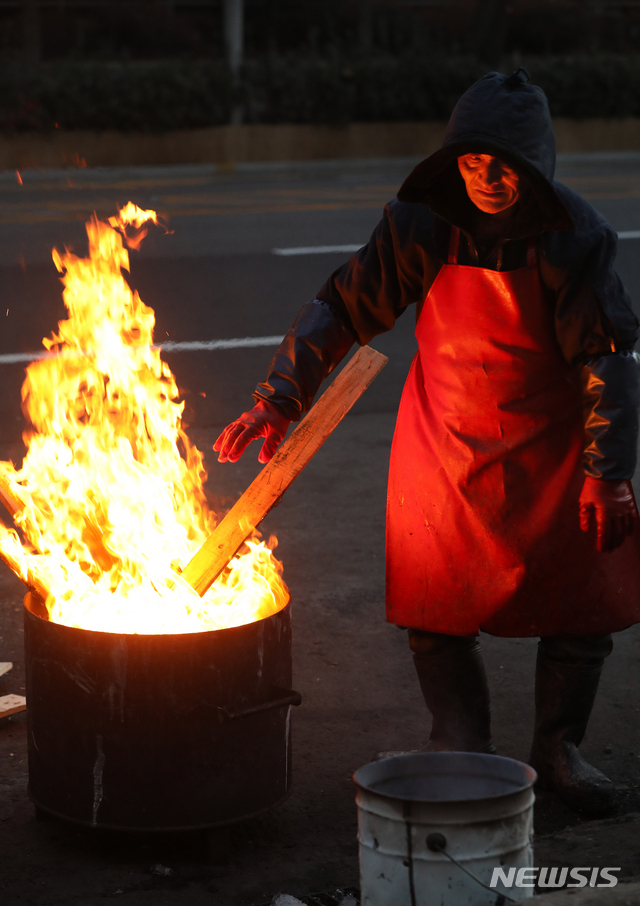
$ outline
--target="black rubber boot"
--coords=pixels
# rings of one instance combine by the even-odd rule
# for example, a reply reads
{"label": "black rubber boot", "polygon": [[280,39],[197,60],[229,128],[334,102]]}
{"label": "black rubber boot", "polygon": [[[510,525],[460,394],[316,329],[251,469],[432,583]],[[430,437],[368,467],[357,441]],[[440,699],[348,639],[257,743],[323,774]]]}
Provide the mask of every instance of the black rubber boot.
{"label": "black rubber boot", "polygon": [[424,699],[433,719],[431,735],[425,751],[459,751],[492,753],[496,751],[491,738],[490,721],[490,700],[486,676],[479,643],[476,637],[459,637],[417,632],[410,630],[410,644],[414,654],[414,661]]}
{"label": "black rubber boot", "polygon": [[[538,651],[535,694],[536,714],[533,744],[529,761],[538,774],[540,788],[552,790],[570,806],[594,814],[604,814],[611,811],[615,802],[614,786],[610,779],[583,759],[578,748],[584,736],[597,691],[603,664],[603,657],[580,662],[552,658],[545,650],[545,643],[558,640],[541,640]],[[597,637],[601,640],[611,637]]]}

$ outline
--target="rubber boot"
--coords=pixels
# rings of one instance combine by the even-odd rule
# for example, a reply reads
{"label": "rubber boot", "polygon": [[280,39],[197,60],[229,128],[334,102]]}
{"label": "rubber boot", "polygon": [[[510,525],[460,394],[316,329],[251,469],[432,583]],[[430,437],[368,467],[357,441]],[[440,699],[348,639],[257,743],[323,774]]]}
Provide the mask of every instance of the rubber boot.
{"label": "rubber boot", "polygon": [[428,645],[420,644],[421,638],[410,639],[416,669],[425,702],[433,717],[432,731],[425,751],[462,751],[494,754],[496,750],[491,739],[490,720],[490,699],[486,676],[479,643],[476,637],[433,636],[435,644]]}
{"label": "rubber boot", "polygon": [[583,759],[578,748],[584,736],[597,691],[604,659],[591,663],[574,663],[551,659],[539,645],[537,662],[535,692],[536,714],[533,744],[529,761],[538,774],[538,785],[544,789],[551,789],[570,806],[594,814],[604,814],[611,811],[615,801],[614,785],[610,779]]}

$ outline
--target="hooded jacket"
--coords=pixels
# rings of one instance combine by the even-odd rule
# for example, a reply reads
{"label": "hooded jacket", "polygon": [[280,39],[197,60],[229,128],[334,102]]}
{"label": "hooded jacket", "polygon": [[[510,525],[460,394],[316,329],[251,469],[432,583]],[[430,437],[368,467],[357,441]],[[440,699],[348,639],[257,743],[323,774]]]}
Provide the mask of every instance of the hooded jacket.
{"label": "hooded jacket", "polygon": [[[369,242],[329,278],[313,302],[305,304],[272,360],[267,381],[257,387],[253,397],[273,403],[288,419],[297,420],[309,409],[320,384],[346,354],[354,341],[362,345],[391,328],[409,306],[416,305],[416,318],[442,265],[446,261],[452,224],[462,230],[459,263],[496,270],[513,270],[524,266],[529,237],[536,238],[540,276],[554,320],[556,336],[565,360],[581,374],[585,404],[585,473],[595,478],[630,479],[635,469],[640,395],[640,357],[633,351],[639,327],[628,296],[614,268],[617,235],[601,215],[578,194],[554,180],[556,153],[551,117],[543,90],[527,82],[528,74],[521,70],[509,77],[492,71],[479,80],[459,100],[448,123],[442,148],[418,165],[403,183],[396,198],[389,203]],[[520,193],[512,217],[499,237],[484,229],[491,215],[481,215],[468,197],[457,163],[458,156],[472,152],[496,155],[520,174]]]}

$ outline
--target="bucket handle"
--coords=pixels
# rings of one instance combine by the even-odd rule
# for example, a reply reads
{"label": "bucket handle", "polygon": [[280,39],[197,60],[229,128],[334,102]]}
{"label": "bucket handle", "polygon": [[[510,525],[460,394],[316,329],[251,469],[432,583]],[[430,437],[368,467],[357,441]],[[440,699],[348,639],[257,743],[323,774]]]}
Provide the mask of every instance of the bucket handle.
{"label": "bucket handle", "polygon": [[490,892],[497,895],[497,903],[501,906],[506,901],[515,903],[518,902],[504,893],[500,893],[487,885],[471,872],[461,863],[446,851],[447,842],[446,838],[442,833],[436,832],[431,832],[426,839],[426,846],[433,852],[440,853],[443,855],[481,886]]}
{"label": "bucket handle", "polygon": [[220,723],[224,723],[258,713],[287,706],[300,706],[302,698],[299,692],[274,686],[271,691],[272,695],[277,696],[270,700],[256,705],[252,705],[236,711],[232,711],[224,707],[217,707],[216,710]]}

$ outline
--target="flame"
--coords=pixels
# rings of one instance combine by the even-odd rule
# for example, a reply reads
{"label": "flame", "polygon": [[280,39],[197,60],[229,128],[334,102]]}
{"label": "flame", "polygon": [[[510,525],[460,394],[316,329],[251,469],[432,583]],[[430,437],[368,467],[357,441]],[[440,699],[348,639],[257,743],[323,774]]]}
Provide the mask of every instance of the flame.
{"label": "flame", "polygon": [[125,242],[137,248],[149,222],[158,222],[156,214],[129,203],[106,223],[93,216],[86,226],[89,243],[89,257],[52,252],[64,286],[63,297],[69,316],[43,344],[50,354],[28,366],[21,399],[31,427],[23,436],[28,450],[20,468],[2,462],[3,483],[17,503],[14,519],[26,542],[12,529],[0,525],[0,554],[27,580],[50,591],[45,602],[52,621],[91,630],[144,634],[194,632],[230,627],[261,619],[283,608],[289,598],[279,563],[256,534],[202,599],[179,574],[216,525],[216,517],[207,505],[203,488],[206,474],[202,455],[190,441],[181,424],[184,403],[179,401],[175,377],[153,343],[154,313],[129,286],[122,272],[130,266]]}

